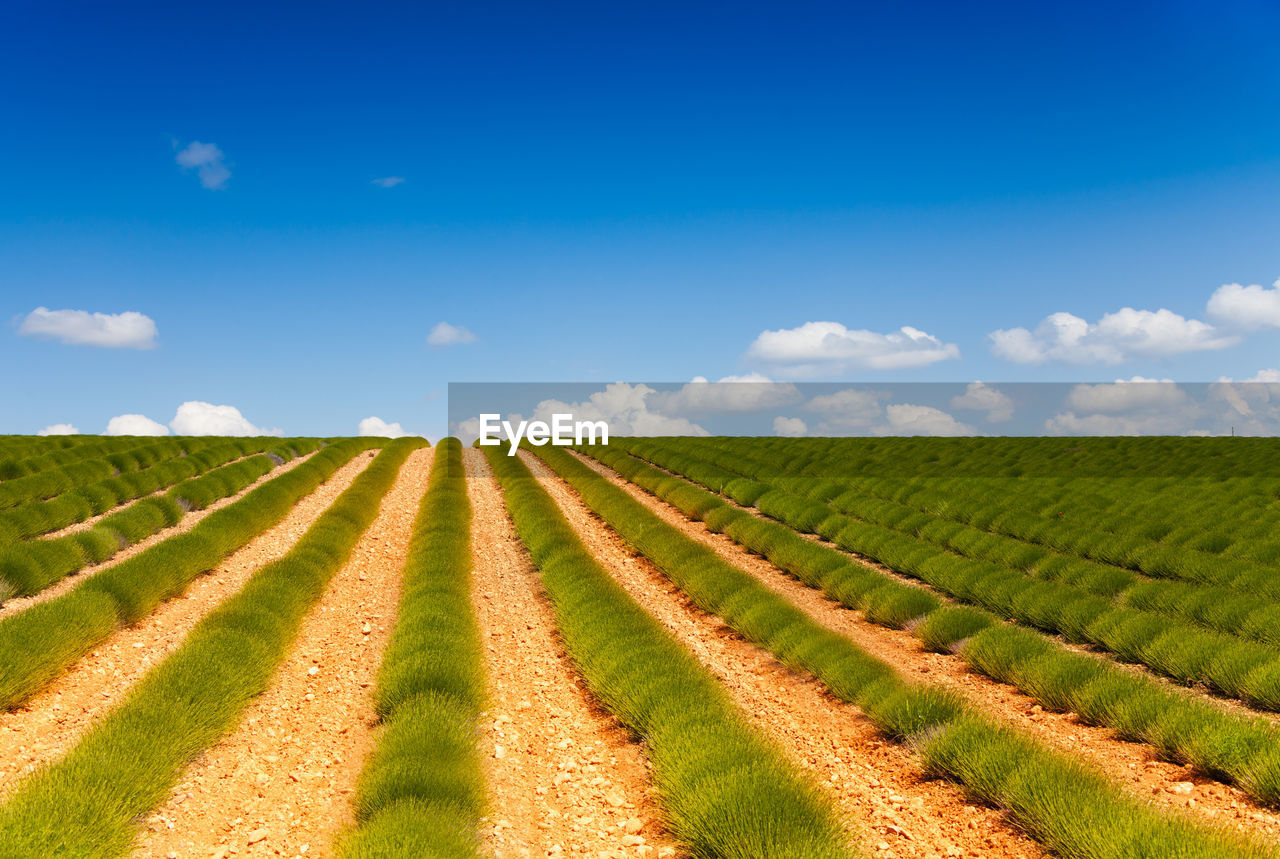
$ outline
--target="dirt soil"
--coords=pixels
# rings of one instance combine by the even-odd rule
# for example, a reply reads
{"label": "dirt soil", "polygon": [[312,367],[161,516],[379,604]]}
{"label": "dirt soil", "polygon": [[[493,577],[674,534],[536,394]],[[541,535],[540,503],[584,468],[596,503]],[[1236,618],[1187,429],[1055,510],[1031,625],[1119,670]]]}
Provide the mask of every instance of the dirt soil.
{"label": "dirt soil", "polygon": [[650,562],[630,549],[620,537],[590,511],[571,488],[532,456],[521,453],[594,554],[628,591],[719,678],[750,721],[771,738],[794,764],[808,772],[846,820],[853,842],[863,844],[877,857],[1024,857],[1044,855],[1043,850],[996,810],[968,800],[957,786],[927,777],[909,750],[884,738],[870,720],[855,707],[832,696],[818,681],[789,670],[764,650],[743,639],[715,617],[700,610]]}
{"label": "dirt soil", "polygon": [[1188,767],[1161,760],[1152,746],[1116,740],[1108,729],[1085,725],[1073,714],[1047,712],[1029,696],[972,670],[957,656],[929,652],[907,631],[889,629],[866,620],[862,612],[851,610],[786,574],[758,555],[752,554],[723,534],[716,533],[597,462],[581,456],[582,461],[620,487],[662,519],[695,540],[714,549],[720,557],[748,573],[797,606],[822,625],[854,641],[860,647],[900,669],[906,676],[941,685],[957,692],[979,708],[1025,730],[1040,741],[1068,755],[1081,758],[1137,794],[1148,798],[1168,813],[1183,813],[1212,825],[1222,825],[1275,842],[1280,839],[1280,813],[1255,802],[1239,789],[1194,773]]}
{"label": "dirt soil", "polygon": [[422,448],[411,453],[380,505],[378,515],[356,545],[348,562],[336,573],[316,608],[304,619],[297,638],[268,690],[251,704],[235,730],[189,766],[168,800],[149,816],[134,857],[214,857],[235,855],[330,856],[335,836],[354,823],[351,798],[365,759],[375,746],[378,722],[371,697],[381,659],[395,622],[403,570],[416,513],[427,485],[434,448]]}
{"label": "dirt soil", "polygon": [[468,474],[468,490],[473,509],[474,601],[485,646],[490,707],[484,718],[481,745],[491,797],[491,811],[484,828],[485,850],[499,859],[573,854],[593,857],[676,856],[677,848],[664,827],[642,747],[591,697],[559,640],[553,610],[541,587],[538,572],[515,534],[499,487],[479,449],[464,451]]}
{"label": "dirt soil", "polygon": [[[210,514],[235,502],[262,484],[295,468],[315,454],[311,453],[294,459],[270,471],[238,493],[219,500],[202,510],[189,512],[177,523],[122,549],[109,559],[100,564],[88,566],[68,576],[37,594],[27,597],[11,599],[0,605],[0,619],[25,610],[32,606],[63,595],[88,578],[114,566],[148,549],[169,538],[189,531]],[[56,534],[51,534],[39,539],[52,538]]]}
{"label": "dirt soil", "polygon": [[[1228,712],[1248,718],[1261,718],[1280,726],[1280,713],[1255,707],[1241,700],[1229,697],[1203,686],[1187,687],[1140,664],[1120,661],[1111,653],[1100,647],[1072,642],[1059,635],[1045,634],[1063,648],[1109,662],[1117,669],[1142,676],[1171,690],[1194,695]],[[819,543],[846,556],[850,560],[875,570],[903,584],[930,592],[946,603],[958,604],[956,599],[921,580],[899,572],[864,555],[849,551],[815,533],[794,531],[801,537],[811,542]],[[600,463],[573,451],[569,452],[619,485],[631,485],[633,489],[647,495],[645,491],[628,483],[625,479]],[[756,508],[743,506],[727,496],[719,496],[724,503],[762,520],[774,521]],[[688,478],[645,461],[651,467],[683,480]]]}
{"label": "dirt soil", "polygon": [[83,733],[123,700],[130,688],[181,644],[191,629],[220,603],[238,590],[258,568],[284,555],[372,459],[370,453],[361,453],[295,506],[280,523],[257,536],[213,570],[193,581],[185,594],[164,603],[134,627],[122,628],[20,708],[0,714],[0,800],[9,794],[21,777],[36,767],[57,760],[76,743]]}

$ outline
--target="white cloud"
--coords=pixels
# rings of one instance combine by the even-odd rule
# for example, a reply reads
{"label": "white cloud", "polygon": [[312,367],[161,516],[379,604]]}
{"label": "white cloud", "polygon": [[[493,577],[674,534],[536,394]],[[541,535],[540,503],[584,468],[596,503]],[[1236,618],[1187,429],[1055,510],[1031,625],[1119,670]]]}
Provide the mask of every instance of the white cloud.
{"label": "white cloud", "polygon": [[1045,422],[1045,431],[1051,435],[1178,435],[1190,433],[1204,413],[1202,407],[1180,387],[1170,379],[1159,380],[1135,376],[1128,380],[1119,379],[1112,383],[1075,385],[1064,402],[1066,411],[1057,413]]}
{"label": "white cloud", "polygon": [[775,408],[801,401],[804,397],[792,383],[775,382],[758,373],[724,377],[712,384],[704,377],[696,377],[677,391],[655,393],[648,398],[649,407],[656,411],[673,415],[706,413],[749,412]]}
{"label": "white cloud", "polygon": [[1135,376],[1128,380],[1118,379],[1114,383],[1082,384],[1073,387],[1066,398],[1066,406],[1074,410],[1106,413],[1129,412],[1139,409],[1152,410],[1181,408],[1190,401],[1188,395],[1171,379],[1160,380]]}
{"label": "white cloud", "polygon": [[[538,403],[530,420],[538,420],[550,423],[554,414],[571,414],[575,421],[607,421],[610,436],[651,436],[684,435],[705,436],[710,435],[704,428],[686,418],[664,415],[651,410],[648,400],[658,392],[646,385],[623,383],[607,384],[604,390],[593,393],[584,401],[572,403],[554,399],[544,400]],[[452,432],[465,443],[470,443],[479,435],[479,419],[474,417],[456,423]],[[525,418],[521,414],[509,414],[504,417],[514,425]]]}
{"label": "white cloud", "polygon": [[974,427],[958,421],[951,415],[934,407],[910,404],[892,404],[885,408],[887,426],[877,427],[874,431],[876,435],[933,436],[973,436],[979,434]]}
{"label": "white cloud", "polygon": [[820,375],[836,375],[854,368],[884,370],[923,367],[940,361],[959,358],[959,348],[953,343],[945,343],[923,331],[907,326],[886,334],[860,329],[850,329],[838,322],[818,321],[805,323],[793,329],[767,330],[758,335],[747,351],[747,358],[775,367],[780,374],[794,377]]}
{"label": "white cloud", "polygon": [[1072,411],[1055,415],[1045,423],[1045,432],[1050,435],[1085,436],[1183,435],[1195,432],[1187,426],[1187,421],[1176,415],[1108,415],[1104,414],[1078,415]]}
{"label": "white cloud", "polygon": [[832,394],[815,396],[807,405],[809,409],[820,413],[847,416],[864,416],[871,417],[880,415],[883,410],[881,402],[889,397],[888,391],[845,389]]}
{"label": "white cloud", "polygon": [[882,422],[884,415],[883,401],[889,398],[888,392],[867,390],[845,389],[832,394],[815,396],[807,404],[807,409],[825,416],[814,431],[817,436],[865,435],[876,425]]}
{"label": "white cloud", "polygon": [[169,425],[177,435],[260,436],[280,436],[284,433],[278,428],[268,429],[257,427],[247,420],[236,407],[225,405],[215,405],[200,401],[188,401],[179,406],[174,418]]}
{"label": "white cloud", "polygon": [[1238,383],[1225,379],[1209,385],[1207,401],[1212,405],[1221,405],[1222,410],[1218,432],[1230,431],[1243,435],[1276,435],[1280,427],[1280,370],[1271,369],[1260,371],[1250,378]]}
{"label": "white cloud", "polygon": [[358,425],[358,436],[365,436],[395,438],[399,438],[407,435],[402,426],[399,422],[389,423],[375,416],[371,416],[360,421]]}
{"label": "white cloud", "polygon": [[613,383],[606,385],[605,390],[591,394],[586,402],[568,403],[557,400],[545,400],[539,403],[534,411],[533,419],[550,422],[553,413],[572,414],[575,420],[608,421],[611,435],[638,436],[689,435],[705,436],[710,433],[687,418],[664,415],[651,410],[648,400],[658,392],[644,384]]}
{"label": "white cloud", "polygon": [[958,421],[951,415],[934,407],[906,403],[885,405],[892,393],[881,390],[862,390],[849,388],[831,394],[816,396],[807,403],[806,408],[824,417],[811,434],[819,436],[916,435],[949,436],[978,435],[978,431],[972,426]]}
{"label": "white cloud", "polygon": [[48,339],[56,339],[63,343],[111,348],[151,349],[156,345],[158,331],[154,321],[143,313],[128,311],[114,314],[92,313],[81,310],[51,310],[42,306],[35,309],[24,318],[18,330],[19,335]]}
{"label": "white cloud", "polygon": [[36,433],[40,436],[73,435],[79,434],[79,430],[74,425],[66,423],[49,425]]}
{"label": "white cloud", "polygon": [[479,437],[480,431],[480,422],[478,417],[471,417],[455,423],[452,427],[449,434],[457,438],[465,445],[470,445]]}
{"label": "white cloud", "polygon": [[779,416],[773,420],[773,428],[776,435],[786,437],[800,437],[806,435],[808,428],[806,422],[799,418],[795,418]]}
{"label": "white cloud", "polygon": [[199,179],[204,188],[212,190],[221,190],[230,178],[231,173],[225,162],[225,155],[216,144],[193,141],[177,153],[175,157],[176,163],[185,169],[195,168]]}
{"label": "white cloud", "polygon": [[1266,327],[1280,327],[1280,279],[1269,289],[1256,284],[1246,286],[1236,283],[1221,285],[1211,296],[1207,305],[1208,314],[1227,323],[1246,329],[1254,329]]}
{"label": "white cloud", "polygon": [[952,398],[950,404],[951,408],[986,412],[986,420],[993,423],[1008,421],[1013,417],[1014,411],[1013,401],[1007,394],[986,385],[979,380],[968,385],[964,394]]}
{"label": "white cloud", "polygon": [[124,414],[110,418],[103,435],[116,436],[120,435],[137,436],[164,436],[169,434],[169,430],[165,425],[139,414]]}
{"label": "white cloud", "polygon": [[405,182],[404,177],[394,176],[372,178],[371,183],[385,189],[392,188]]}
{"label": "white cloud", "polygon": [[1078,364],[1102,363],[1115,364],[1136,358],[1169,356],[1187,352],[1225,348],[1239,342],[1239,337],[1224,334],[1205,322],[1185,318],[1169,310],[1147,311],[1125,307],[1118,311],[1106,314],[1095,324],[1066,312],[1054,313],[1047,317],[1032,331],[1025,328],[1001,329],[988,335],[992,343],[991,350],[996,356],[1015,363],[1037,364],[1052,360]]}
{"label": "white cloud", "polygon": [[435,347],[444,347],[475,342],[478,338],[471,331],[464,327],[452,325],[442,320],[432,328],[427,338],[428,345]]}

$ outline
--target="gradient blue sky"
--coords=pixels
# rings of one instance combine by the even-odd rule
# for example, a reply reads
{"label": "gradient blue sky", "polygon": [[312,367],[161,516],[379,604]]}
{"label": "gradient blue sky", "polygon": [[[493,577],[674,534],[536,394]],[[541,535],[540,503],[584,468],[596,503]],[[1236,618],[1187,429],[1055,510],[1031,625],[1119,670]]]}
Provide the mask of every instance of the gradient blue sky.
{"label": "gradient blue sky", "polygon": [[[2,432],[29,432],[64,421],[94,433],[121,412],[168,422],[187,399],[235,405],[254,423],[296,434],[350,434],[370,414],[434,436],[443,432],[448,381],[679,379],[789,370],[747,353],[760,333],[824,320],[884,334],[909,325],[956,347],[960,357],[902,370],[822,362],[795,377],[860,380],[1108,380],[1138,375],[1186,380],[1241,379],[1280,365],[1280,326],[1229,327],[1205,314],[1208,298],[1224,283],[1271,285],[1280,275],[1280,13],[1268,2],[1029,3],[339,3],[101,4],[10,0],[0,30],[0,274],[4,379]],[[1035,326],[1055,311],[1093,322],[1126,306],[1215,324],[1235,346],[1124,354],[1116,361],[1015,361],[992,353],[991,331]],[[95,348],[19,335],[20,322],[37,307],[149,315],[160,330],[151,350]],[[213,190],[174,160],[191,141],[217,144],[231,177]],[[433,349],[427,332],[441,320],[472,330],[477,342]],[[387,189],[371,181],[391,175],[405,180]]]}

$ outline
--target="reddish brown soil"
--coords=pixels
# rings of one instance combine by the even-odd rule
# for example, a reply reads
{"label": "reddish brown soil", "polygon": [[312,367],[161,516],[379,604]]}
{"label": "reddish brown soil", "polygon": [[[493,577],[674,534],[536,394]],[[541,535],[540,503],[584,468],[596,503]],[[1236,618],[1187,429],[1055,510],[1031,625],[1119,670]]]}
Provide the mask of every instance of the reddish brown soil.
{"label": "reddish brown soil", "polygon": [[135,626],[121,629],[19,709],[0,714],[0,799],[9,794],[21,776],[38,766],[60,758],[92,726],[124,698],[130,688],[181,644],[190,630],[208,613],[242,586],[258,568],[284,555],[319,516],[371,461],[370,453],[362,453],[298,503],[279,524],[257,536],[214,570],[197,578],[183,595],[165,603]]}
{"label": "reddish brown soil", "polygon": [[241,855],[329,856],[335,836],[354,822],[350,798],[365,759],[375,746],[377,720],[371,694],[382,655],[395,622],[402,573],[416,513],[426,487],[434,449],[423,448],[411,453],[380,505],[377,518],[359,540],[346,564],[336,573],[316,608],[306,617],[291,650],[275,676],[272,687],[249,706],[237,729],[194,761],[166,802],[150,815],[135,852],[135,857],[198,857]]}
{"label": "reddish brown soil", "polygon": [[760,556],[750,553],[725,535],[714,532],[594,460],[579,458],[671,525],[697,541],[714,549],[724,560],[744,570],[815,619],[906,674],[957,691],[976,706],[1027,731],[1039,741],[1070,756],[1079,757],[1169,812],[1185,814],[1273,841],[1280,839],[1280,813],[1254,802],[1240,790],[1193,773],[1190,768],[1160,760],[1152,746],[1116,740],[1107,729],[1084,725],[1072,714],[1047,713],[1030,697],[972,670],[959,657],[929,652],[909,632],[889,629],[867,621],[861,612],[850,610],[781,571]]}
{"label": "reddish brown soil", "polygon": [[763,650],[740,638],[717,618],[700,610],[651,563],[635,553],[582,503],[574,491],[535,458],[522,454],[583,540],[619,583],[717,676],[752,722],[774,741],[794,764],[807,771],[848,821],[853,842],[869,845],[877,856],[925,857],[948,856],[1003,857],[1044,855],[1042,849],[991,808],[967,800],[960,789],[946,782],[928,779],[908,749],[883,737],[873,723],[854,707],[830,695],[819,682],[791,671]]}
{"label": "reddish brown soil", "polygon": [[[1280,713],[1257,708],[1241,700],[1230,698],[1201,686],[1189,688],[1140,664],[1123,662],[1115,658],[1113,654],[1095,646],[1076,644],[1056,635],[1047,635],[1062,648],[1111,663],[1117,669],[1142,676],[1173,691],[1194,695],[1228,712],[1248,718],[1261,718],[1280,726]],[[813,533],[794,531],[802,538],[822,545],[847,557],[853,561],[890,577],[902,584],[930,592],[946,603],[957,603],[952,597],[919,579],[906,575],[858,553],[849,551]],[[645,491],[631,484],[615,472],[599,463],[574,451],[569,452],[620,485],[625,484],[646,495]],[[754,507],[746,507],[725,496],[720,496],[720,500],[759,519],[774,521]],[[647,462],[651,466],[683,480],[683,476]]]}
{"label": "reddish brown soil", "polygon": [[501,492],[480,450],[465,450],[469,494],[473,507],[474,601],[485,644],[490,709],[485,715],[481,744],[492,808],[484,832],[486,849],[498,858],[579,855],[597,857],[669,856],[677,853],[672,839],[664,829],[643,750],[617,722],[592,699],[558,638],[553,611],[540,585],[539,576],[508,517]]}

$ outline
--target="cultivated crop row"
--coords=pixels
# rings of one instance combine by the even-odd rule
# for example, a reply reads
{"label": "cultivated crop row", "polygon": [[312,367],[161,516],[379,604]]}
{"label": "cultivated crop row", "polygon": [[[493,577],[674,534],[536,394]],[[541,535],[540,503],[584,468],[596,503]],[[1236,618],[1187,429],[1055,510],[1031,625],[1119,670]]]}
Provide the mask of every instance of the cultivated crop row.
{"label": "cultivated crop row", "polygon": [[[1180,481],[1248,477],[1270,482],[1275,487],[1280,479],[1280,438],[1101,437],[1097,438],[1026,437],[990,437],[956,438],[885,437],[881,438],[816,438],[734,437],[730,445],[748,455],[762,451],[783,451],[791,459],[822,457],[825,476],[855,477],[874,476],[900,480],[918,477],[951,478],[1075,478],[1158,477]],[[723,446],[726,437],[702,439],[709,446]]]}
{"label": "cultivated crop row", "polygon": [[[1075,554],[999,533],[988,524],[986,530],[960,521],[949,514],[966,504],[959,485],[950,493],[913,494],[913,505],[865,495],[858,488],[846,489],[846,481],[767,476],[778,467],[751,464],[750,460],[727,451],[716,454],[699,444],[702,458],[683,455],[683,467],[696,470],[711,466],[702,476],[722,490],[742,476],[755,478],[756,482],[738,480],[731,491],[735,497],[754,504],[769,515],[787,515],[769,507],[793,504],[788,495],[769,491],[774,488],[824,504],[839,513],[916,538],[948,552],[993,564],[1059,585],[1059,602],[1093,595],[1131,608],[1177,618],[1229,636],[1255,640],[1268,647],[1236,651],[1235,661],[1245,660],[1247,651],[1258,664],[1280,655],[1274,648],[1280,644],[1280,570],[1237,559],[1213,558],[1217,584],[1207,585],[1185,581],[1153,580],[1120,566],[1082,559]],[[981,522],[1007,521],[1024,514],[999,512],[996,500],[979,515]],[[1147,544],[1152,550],[1146,557],[1179,557],[1192,552],[1157,544]],[[666,447],[640,442],[635,451],[661,459]],[[1215,649],[1230,644],[1213,635],[1202,646]],[[1177,665],[1169,667],[1172,675],[1190,683],[1201,678],[1180,676]],[[1055,529],[1053,517],[1041,519],[1041,531]],[[1201,567],[1201,579],[1208,579],[1208,565]],[[1020,506],[1007,498],[1002,504]]]}
{"label": "cultivated crop row", "polygon": [[[1145,477],[1130,466],[1106,478],[1040,478],[850,477],[832,463],[841,448],[849,448],[849,439],[782,445],[763,440],[725,442],[716,440],[690,442],[689,452],[750,475],[771,475],[787,486],[804,485],[804,491],[821,500],[881,498],[940,519],[952,520],[1061,551],[1154,576],[1237,587],[1251,592],[1261,588],[1280,596],[1274,572],[1280,571],[1280,519],[1273,504],[1280,495],[1280,480],[1243,473],[1216,478]],[[1130,440],[1137,447],[1147,440]]]}
{"label": "cultivated crop row", "polygon": [[[150,449],[156,447],[156,440],[133,437],[105,438],[87,436],[75,438],[43,438],[17,437],[0,446],[0,483],[85,460],[112,458],[117,466],[127,466],[129,462],[128,452],[139,448]],[[158,445],[163,448],[175,447],[193,452],[210,443],[209,438],[189,437],[184,439],[166,439]]]}
{"label": "cultivated crop row", "polygon": [[710,488],[722,487],[726,494],[802,531],[815,533],[849,551],[863,555],[923,581],[957,599],[1078,642],[1096,645],[1126,661],[1139,663],[1184,683],[1203,683],[1219,691],[1267,709],[1280,709],[1280,650],[1266,644],[1207,629],[1169,615],[1123,605],[1060,581],[1039,579],[1009,565],[962,556],[910,534],[840,514],[827,505],[772,486],[769,482],[752,481],[699,460],[679,466],[687,457],[671,448],[644,447],[655,463],[692,477]]}
{"label": "cultivated crop row", "polygon": [[858,705],[887,734],[918,747],[926,769],[959,781],[971,792],[1010,811],[1020,825],[1054,851],[1073,856],[1267,855],[1178,818],[1162,817],[1144,803],[1118,789],[1100,775],[979,714],[953,696],[933,686],[914,684],[840,635],[832,633],[746,573],[720,559],[711,549],[694,542],[561,449],[538,448],[537,454],[575,487],[586,503],[636,549],[645,555],[702,608],[718,615],[743,636],[774,653],[780,660],[813,673],[837,696]]}
{"label": "cultivated crop row", "polygon": [[175,652],[130,692],[123,704],[104,719],[63,759],[28,779],[0,813],[0,843],[16,855],[120,856],[131,847],[138,818],[161,800],[184,765],[233,726],[248,702],[266,688],[277,665],[284,659],[301,620],[321,597],[329,580],[345,562],[357,541],[378,513],[379,503],[408,455],[423,442],[406,439],[390,443],[284,557],[258,570],[244,588],[203,619]]}
{"label": "cultivated crop row", "polygon": [[894,628],[906,627],[932,651],[955,652],[975,670],[1020,689],[1050,711],[1076,712],[1085,723],[1110,727],[1126,740],[1150,743],[1171,759],[1189,765],[1206,776],[1235,783],[1259,801],[1280,807],[1280,734],[1268,719],[1228,713],[1217,705],[1177,691],[1149,677],[1124,670],[1104,660],[1075,652],[1048,636],[999,622],[996,616],[975,608],[946,603],[927,591],[906,584],[823,543],[811,541],[782,524],[753,515],[680,478],[661,471],[613,447],[584,449],[632,482],[768,560],[782,570],[846,606],[863,612],[869,621]]}
{"label": "cultivated crop row", "polygon": [[[69,490],[51,498],[27,502],[0,512],[0,546],[56,531],[106,513],[122,504],[169,487],[245,456],[263,452],[269,446],[260,440],[234,440],[210,446],[183,456],[176,456],[146,468],[125,472],[95,483]],[[314,440],[298,440],[286,448],[287,458],[316,449],[318,442]]]}
{"label": "cultivated crop row", "polygon": [[0,710],[17,705],[107,637],[119,626],[135,623],[163,601],[180,594],[195,577],[215,567],[226,556],[281,519],[300,500],[356,454],[375,445],[367,440],[346,440],[329,445],[302,465],[257,487],[239,500],[209,515],[189,531],[170,538],[90,578],[66,594],[0,620]]}
{"label": "cultivated crop row", "polygon": [[471,603],[471,511],[466,492],[461,445],[456,439],[445,439],[437,445],[427,492],[421,501],[406,562],[398,619],[382,663],[374,696],[383,732],[360,778],[354,802],[358,826],[342,842],[341,854],[348,857],[464,857],[477,855],[477,831],[486,805],[484,781],[476,741],[478,720],[484,705],[483,653]]}
{"label": "cultivated crop row", "polygon": [[104,480],[117,474],[148,467],[183,454],[188,448],[197,449],[207,446],[209,442],[203,439],[191,440],[168,439],[140,444],[134,439],[134,444],[128,449],[30,473],[24,476],[0,482],[0,511],[29,501],[47,499],[76,488]]}
{"label": "cultivated crop row", "polygon": [[539,568],[567,649],[594,695],[624,724],[645,741],[656,781],[672,830],[699,856],[833,857],[848,854],[843,835],[830,810],[791,766],[747,725],[713,677],[601,568],[522,461],[490,446],[486,456],[504,490],[515,527]]}
{"label": "cultivated crop row", "polygon": [[203,509],[216,501],[238,493],[271,471],[278,457],[259,454],[215,469],[203,475],[183,480],[163,495],[144,499],[101,519],[91,528],[56,538],[27,540],[0,549],[0,595],[10,590],[10,595],[27,596],[37,593],[63,578],[88,566],[109,560],[120,550],[179,522],[186,511]]}

